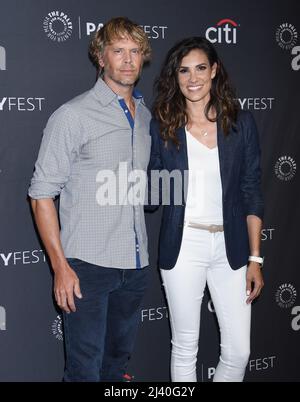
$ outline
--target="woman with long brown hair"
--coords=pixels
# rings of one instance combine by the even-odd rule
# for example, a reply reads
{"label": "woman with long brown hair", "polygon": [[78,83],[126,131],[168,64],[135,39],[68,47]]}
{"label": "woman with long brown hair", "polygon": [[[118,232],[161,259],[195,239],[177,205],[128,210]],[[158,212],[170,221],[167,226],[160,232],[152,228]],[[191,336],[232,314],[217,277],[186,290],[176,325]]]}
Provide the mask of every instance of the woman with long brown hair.
{"label": "woman with long brown hair", "polygon": [[[261,266],[263,260],[260,256],[260,237],[263,213],[263,204],[260,186],[260,152],[257,129],[252,114],[239,109],[225,69],[212,44],[204,38],[193,37],[182,40],[169,51],[156,84],[157,92],[151,125],[152,146],[149,170],[151,197],[158,187],[153,184],[153,171],[173,173],[181,172],[181,186],[173,183],[166,188],[177,191],[176,195],[169,191],[169,203],[164,202],[159,245],[159,266],[168,303],[172,335],[171,373],[172,381],[196,381],[196,365],[200,326],[200,312],[204,289],[208,285],[218,320],[221,336],[221,354],[213,381],[243,381],[250,351],[250,334],[251,302],[259,295],[263,285]],[[179,186],[182,193],[182,202],[177,203]]]}

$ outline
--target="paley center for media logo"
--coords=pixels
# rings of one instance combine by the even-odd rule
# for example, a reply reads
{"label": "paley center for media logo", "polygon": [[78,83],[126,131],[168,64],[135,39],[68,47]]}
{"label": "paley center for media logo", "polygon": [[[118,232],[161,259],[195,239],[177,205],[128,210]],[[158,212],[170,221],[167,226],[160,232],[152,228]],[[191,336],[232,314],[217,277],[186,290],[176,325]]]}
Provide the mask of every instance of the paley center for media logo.
{"label": "paley center for media logo", "polygon": [[4,47],[2,46],[0,46],[0,70],[5,71],[6,69],[6,51]]}
{"label": "paley center for media logo", "polygon": [[280,308],[284,308],[286,309],[292,307],[294,304],[297,296],[297,292],[295,288],[292,284],[288,283],[284,283],[279,286],[276,292],[275,297],[277,303]]}
{"label": "paley center for media logo", "polygon": [[57,315],[51,326],[51,330],[56,339],[60,341],[63,341],[63,335],[64,337],[63,330],[63,326],[62,317],[61,315]]}
{"label": "paley center for media logo", "polygon": [[281,48],[285,50],[289,50],[293,48],[296,45],[298,37],[298,34],[295,28],[292,24],[286,23],[284,23],[280,25],[276,31],[276,39],[278,44]]}
{"label": "paley center for media logo", "polygon": [[294,71],[300,70],[300,47],[297,43],[298,39],[298,34],[295,26],[287,22],[280,25],[277,29],[275,34],[276,40],[279,46],[284,50],[290,51],[293,57],[291,62],[291,66]]}
{"label": "paley center for media logo", "polygon": [[296,331],[300,330],[300,305],[294,305],[296,301],[297,295],[297,291],[294,285],[290,283],[285,283],[280,285],[276,291],[275,295],[275,299],[278,306],[283,309],[287,311],[292,307],[291,312],[292,318],[291,322],[291,326],[292,330]]}
{"label": "paley center for media logo", "polygon": [[226,19],[222,19],[214,26],[210,27],[206,29],[205,36],[211,43],[217,43],[236,44],[237,42],[237,27],[239,26],[236,22],[231,19],[225,18]]}
{"label": "paley center for media logo", "polygon": [[292,157],[285,155],[283,156],[282,156],[276,161],[274,169],[275,170],[275,174],[278,179],[282,181],[289,181],[293,179],[296,173],[296,170],[297,166],[295,161]]}
{"label": "paley center for media logo", "polygon": [[[72,21],[68,14],[64,11],[55,10],[50,12],[49,12],[43,21],[43,28],[46,35],[52,41],[60,43],[65,42],[71,37],[75,26]],[[105,22],[85,21],[82,20],[81,16],[78,16],[77,21],[77,26],[78,38],[82,40],[82,37],[88,37],[103,27],[104,23]],[[144,31],[147,35],[149,39],[165,39],[166,33],[168,26],[164,25],[140,25]]]}
{"label": "paley center for media logo", "polygon": [[68,15],[64,12],[55,10],[57,11],[52,11],[48,13],[48,15],[44,18],[43,23],[43,28],[48,38],[59,43],[64,42],[70,38],[72,34],[73,28],[73,24],[71,20]]}

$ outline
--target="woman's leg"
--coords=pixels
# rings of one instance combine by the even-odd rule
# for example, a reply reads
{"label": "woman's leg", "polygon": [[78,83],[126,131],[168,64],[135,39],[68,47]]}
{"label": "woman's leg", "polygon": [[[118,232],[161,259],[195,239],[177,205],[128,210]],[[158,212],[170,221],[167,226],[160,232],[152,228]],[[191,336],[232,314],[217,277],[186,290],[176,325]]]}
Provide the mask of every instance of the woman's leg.
{"label": "woman's leg", "polygon": [[208,237],[206,232],[195,228],[184,227],[183,238],[180,253],[176,264],[174,268],[170,270],[161,270],[162,279],[168,303],[171,328],[172,333],[171,370],[171,378],[172,382],[197,382],[196,366],[200,325],[200,316],[201,306],[204,290],[206,283],[206,274],[209,263],[209,247],[207,243]]}
{"label": "woman's leg", "polygon": [[250,335],[251,313],[251,305],[246,305],[246,277],[247,265],[237,270],[232,270],[228,262],[226,255],[224,236],[224,232],[212,234],[214,238],[214,256],[211,267],[207,270],[207,281],[218,320],[221,337],[221,354],[214,378],[214,382],[242,382],[243,380],[250,353]]}

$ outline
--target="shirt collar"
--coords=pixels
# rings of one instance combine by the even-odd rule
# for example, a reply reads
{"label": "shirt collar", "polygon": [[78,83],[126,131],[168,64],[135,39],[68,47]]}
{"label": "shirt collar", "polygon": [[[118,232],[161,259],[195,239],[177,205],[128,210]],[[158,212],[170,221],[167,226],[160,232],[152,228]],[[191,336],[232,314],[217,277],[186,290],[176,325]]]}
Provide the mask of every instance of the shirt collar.
{"label": "shirt collar", "polygon": [[[114,99],[119,98],[117,94],[111,90],[111,89],[104,81],[101,77],[99,77],[93,88],[93,91],[96,97],[101,103],[104,107],[111,103]],[[139,99],[143,101],[143,97],[141,93],[136,89],[134,89],[133,92],[133,96],[135,99]]]}
{"label": "shirt collar", "polygon": [[103,80],[100,76],[94,86],[93,91],[96,97],[101,103],[104,106],[106,106],[112,102],[117,96]]}
{"label": "shirt collar", "polygon": [[134,88],[133,93],[133,97],[137,99],[143,99],[143,96],[140,91]]}

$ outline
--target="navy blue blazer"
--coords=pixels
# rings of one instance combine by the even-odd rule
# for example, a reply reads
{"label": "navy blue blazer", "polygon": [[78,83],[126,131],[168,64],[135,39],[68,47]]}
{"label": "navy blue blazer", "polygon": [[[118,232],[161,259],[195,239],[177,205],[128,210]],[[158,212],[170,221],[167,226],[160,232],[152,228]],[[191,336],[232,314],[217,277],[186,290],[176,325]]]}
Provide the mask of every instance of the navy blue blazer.
{"label": "navy blue blazer", "polygon": [[[232,129],[226,137],[222,131],[219,120],[217,124],[217,138],[222,188],[223,221],[226,250],[228,261],[232,269],[237,269],[247,264],[250,251],[246,216],[255,215],[263,220],[263,202],[261,190],[260,150],[258,134],[254,118],[250,112],[241,110],[238,114],[236,132]],[[171,269],[175,266],[179,253],[181,245],[185,211],[185,205],[184,194],[182,194],[182,203],[178,206],[174,200],[173,188],[171,185],[170,198],[170,205],[163,205],[162,217],[159,242],[158,265],[160,269]],[[152,118],[150,130],[152,140],[150,161],[148,168],[148,176],[149,204],[151,197],[151,170],[160,170],[165,169],[170,172],[176,169],[181,172],[183,180],[182,192],[187,186],[187,180],[184,181],[184,171],[188,171],[188,160],[185,128],[178,128],[177,133],[180,144],[179,151],[170,140],[166,149],[160,134],[158,122]],[[145,206],[145,211],[154,211],[159,205],[152,205]],[[157,204],[161,204],[162,198],[161,194]]]}

